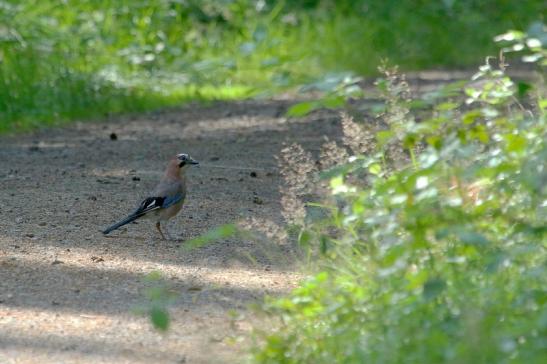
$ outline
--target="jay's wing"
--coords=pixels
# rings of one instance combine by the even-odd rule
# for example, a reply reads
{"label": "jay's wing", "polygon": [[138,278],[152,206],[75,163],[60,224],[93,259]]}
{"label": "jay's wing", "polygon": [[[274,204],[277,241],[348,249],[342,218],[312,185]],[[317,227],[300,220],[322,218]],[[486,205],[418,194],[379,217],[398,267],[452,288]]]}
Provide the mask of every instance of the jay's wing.
{"label": "jay's wing", "polygon": [[160,197],[148,197],[142,202],[134,213],[133,215],[142,216],[152,211],[160,209],[164,209],[169,207],[179,202],[183,199],[184,195],[182,193],[178,193],[172,196]]}
{"label": "jay's wing", "polygon": [[165,199],[165,197],[148,197],[143,201],[135,211],[133,215],[139,216],[143,216],[149,212],[162,208],[163,203]]}
{"label": "jay's wing", "polygon": [[183,200],[184,196],[184,194],[182,193],[177,193],[177,194],[170,196],[165,197],[165,199],[164,199],[161,207],[163,208],[167,208]]}
{"label": "jay's wing", "polygon": [[[185,195],[185,189],[181,181],[177,180],[173,181],[165,180],[159,183],[156,187],[152,193],[152,196],[159,196],[153,205],[150,205],[150,208],[154,208],[158,206],[163,209],[167,208],[178,203],[184,199]],[[149,204],[152,202],[154,201],[150,201]]]}

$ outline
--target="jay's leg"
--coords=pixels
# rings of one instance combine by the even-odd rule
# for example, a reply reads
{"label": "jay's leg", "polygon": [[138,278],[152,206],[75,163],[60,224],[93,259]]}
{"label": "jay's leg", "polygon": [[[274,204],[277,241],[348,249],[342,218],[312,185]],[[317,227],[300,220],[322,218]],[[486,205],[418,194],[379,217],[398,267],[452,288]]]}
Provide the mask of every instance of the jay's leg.
{"label": "jay's leg", "polygon": [[164,235],[161,229],[161,228],[159,220],[156,224],[156,227],[161,236],[163,240],[166,240]]}
{"label": "jay's leg", "polygon": [[166,221],[164,225],[163,230],[165,230],[165,234],[169,240],[177,240],[171,235],[169,227],[169,221]]}

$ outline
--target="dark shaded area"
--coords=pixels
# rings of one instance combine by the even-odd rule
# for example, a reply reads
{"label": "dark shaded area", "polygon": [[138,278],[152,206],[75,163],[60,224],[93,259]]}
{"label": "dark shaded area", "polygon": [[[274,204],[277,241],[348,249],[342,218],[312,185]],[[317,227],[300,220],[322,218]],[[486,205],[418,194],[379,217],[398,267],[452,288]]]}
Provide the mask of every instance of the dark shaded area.
{"label": "dark shaded area", "polygon": [[[39,263],[33,262],[25,262],[19,258],[1,259],[0,266],[3,272],[0,276],[0,306],[36,309],[50,311],[102,314],[130,314],[132,310],[145,305],[144,290],[152,285],[143,281],[144,273],[132,273],[125,270],[102,269],[98,261],[96,266],[92,263],[84,267],[71,266],[59,261],[55,264],[48,262]],[[238,287],[235,281],[233,287],[228,286],[220,287],[212,283],[199,280],[199,270],[195,270],[188,281],[182,281],[178,278],[171,278],[162,282],[179,295],[174,307],[181,307],[198,313],[208,309],[244,309],[247,303],[258,299],[268,292],[275,293],[273,286],[255,290]]]}
{"label": "dark shaded area", "polygon": [[136,347],[130,343],[112,342],[87,337],[84,341],[81,337],[71,337],[61,336],[54,337],[50,336],[45,340],[37,340],[36,337],[30,338],[19,336],[9,336],[0,338],[0,347],[4,350],[28,350],[29,348],[34,351],[61,350],[58,354],[74,352],[79,352],[82,356],[87,357],[91,360],[98,360],[98,358],[113,360],[126,360],[155,362],[156,361],[169,361],[174,362],[182,360],[185,357],[178,353],[174,353],[158,348],[150,348]]}

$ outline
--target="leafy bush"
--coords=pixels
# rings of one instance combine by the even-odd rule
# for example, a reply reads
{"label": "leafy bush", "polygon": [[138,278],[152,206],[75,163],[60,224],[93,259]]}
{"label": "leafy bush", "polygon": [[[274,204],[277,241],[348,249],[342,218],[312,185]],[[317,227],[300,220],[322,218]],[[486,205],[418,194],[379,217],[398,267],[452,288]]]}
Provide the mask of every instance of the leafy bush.
{"label": "leafy bush", "polygon": [[[502,58],[497,70],[488,61],[462,90],[454,87],[423,96],[423,104],[431,105],[430,111],[419,114],[419,123],[408,109],[412,103],[404,78],[389,69],[378,85],[385,97],[386,109],[378,120],[359,125],[348,115],[343,117],[345,148],[329,142],[320,163],[337,150],[338,156],[350,151],[349,163],[332,167],[321,173],[330,186],[331,196],[319,204],[307,204],[308,215],[301,222],[300,242],[321,256],[317,274],[305,281],[286,298],[269,300],[265,310],[280,321],[274,329],[262,333],[262,340],[254,352],[254,361],[264,363],[540,363],[545,361],[547,329],[547,256],[546,252],[547,190],[547,122],[547,101],[542,81],[533,88],[531,99],[519,99],[517,86],[504,73],[505,65]],[[311,207],[324,209],[325,214],[310,214]]]}

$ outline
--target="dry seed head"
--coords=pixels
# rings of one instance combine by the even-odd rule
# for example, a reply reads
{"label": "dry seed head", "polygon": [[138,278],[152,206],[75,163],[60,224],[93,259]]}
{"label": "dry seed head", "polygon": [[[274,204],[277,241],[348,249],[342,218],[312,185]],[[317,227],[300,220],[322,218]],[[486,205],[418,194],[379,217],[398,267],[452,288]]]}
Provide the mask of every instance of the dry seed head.
{"label": "dry seed head", "polygon": [[347,162],[348,154],[345,148],[339,146],[335,141],[331,141],[325,136],[325,143],[321,146],[320,157],[320,166],[323,171],[337,165],[339,165]]}
{"label": "dry seed head", "polygon": [[409,163],[410,159],[407,153],[403,147],[402,144],[396,141],[392,141],[392,142],[385,146],[385,156],[389,166],[389,170],[397,170],[401,168]]}
{"label": "dry seed head", "polygon": [[305,221],[306,213],[305,205],[302,200],[294,195],[288,194],[283,194],[281,197],[281,204],[282,208],[281,213],[286,223],[290,225],[296,225],[303,226]]}
{"label": "dry seed head", "polygon": [[301,197],[309,193],[314,192],[317,168],[310,153],[305,151],[300,145],[294,143],[282,149],[278,161],[281,174],[284,180],[284,184],[280,190],[281,197],[282,215],[288,224],[303,225],[306,214],[306,209]]}
{"label": "dry seed head", "polygon": [[294,143],[281,150],[281,154],[278,160],[281,175],[283,176],[285,183],[285,189],[288,190],[297,195],[303,195],[312,191],[313,187],[314,174],[317,172],[316,166],[310,153],[305,151],[299,144]]}
{"label": "dry seed head", "polygon": [[384,63],[377,69],[385,76],[386,82],[386,89],[387,95],[391,98],[395,98],[399,100],[407,100],[411,99],[411,95],[409,85],[406,79],[406,75],[400,73],[397,66],[393,67],[389,67]]}
{"label": "dry seed head", "polygon": [[[407,104],[411,99],[410,89],[405,75],[398,72],[398,67],[389,67],[384,63],[378,68],[380,72],[384,74],[386,83],[386,88],[382,95],[386,103],[386,111],[382,116],[383,121],[393,129],[398,129],[398,125],[402,124],[408,119],[408,115],[410,111]],[[393,130],[398,134],[397,130]]]}
{"label": "dry seed head", "polygon": [[342,120],[343,138],[343,143],[348,146],[354,155],[368,154],[373,152],[376,146],[374,133],[369,127],[365,128],[354,122],[353,118],[346,113],[342,113],[341,116]]}

